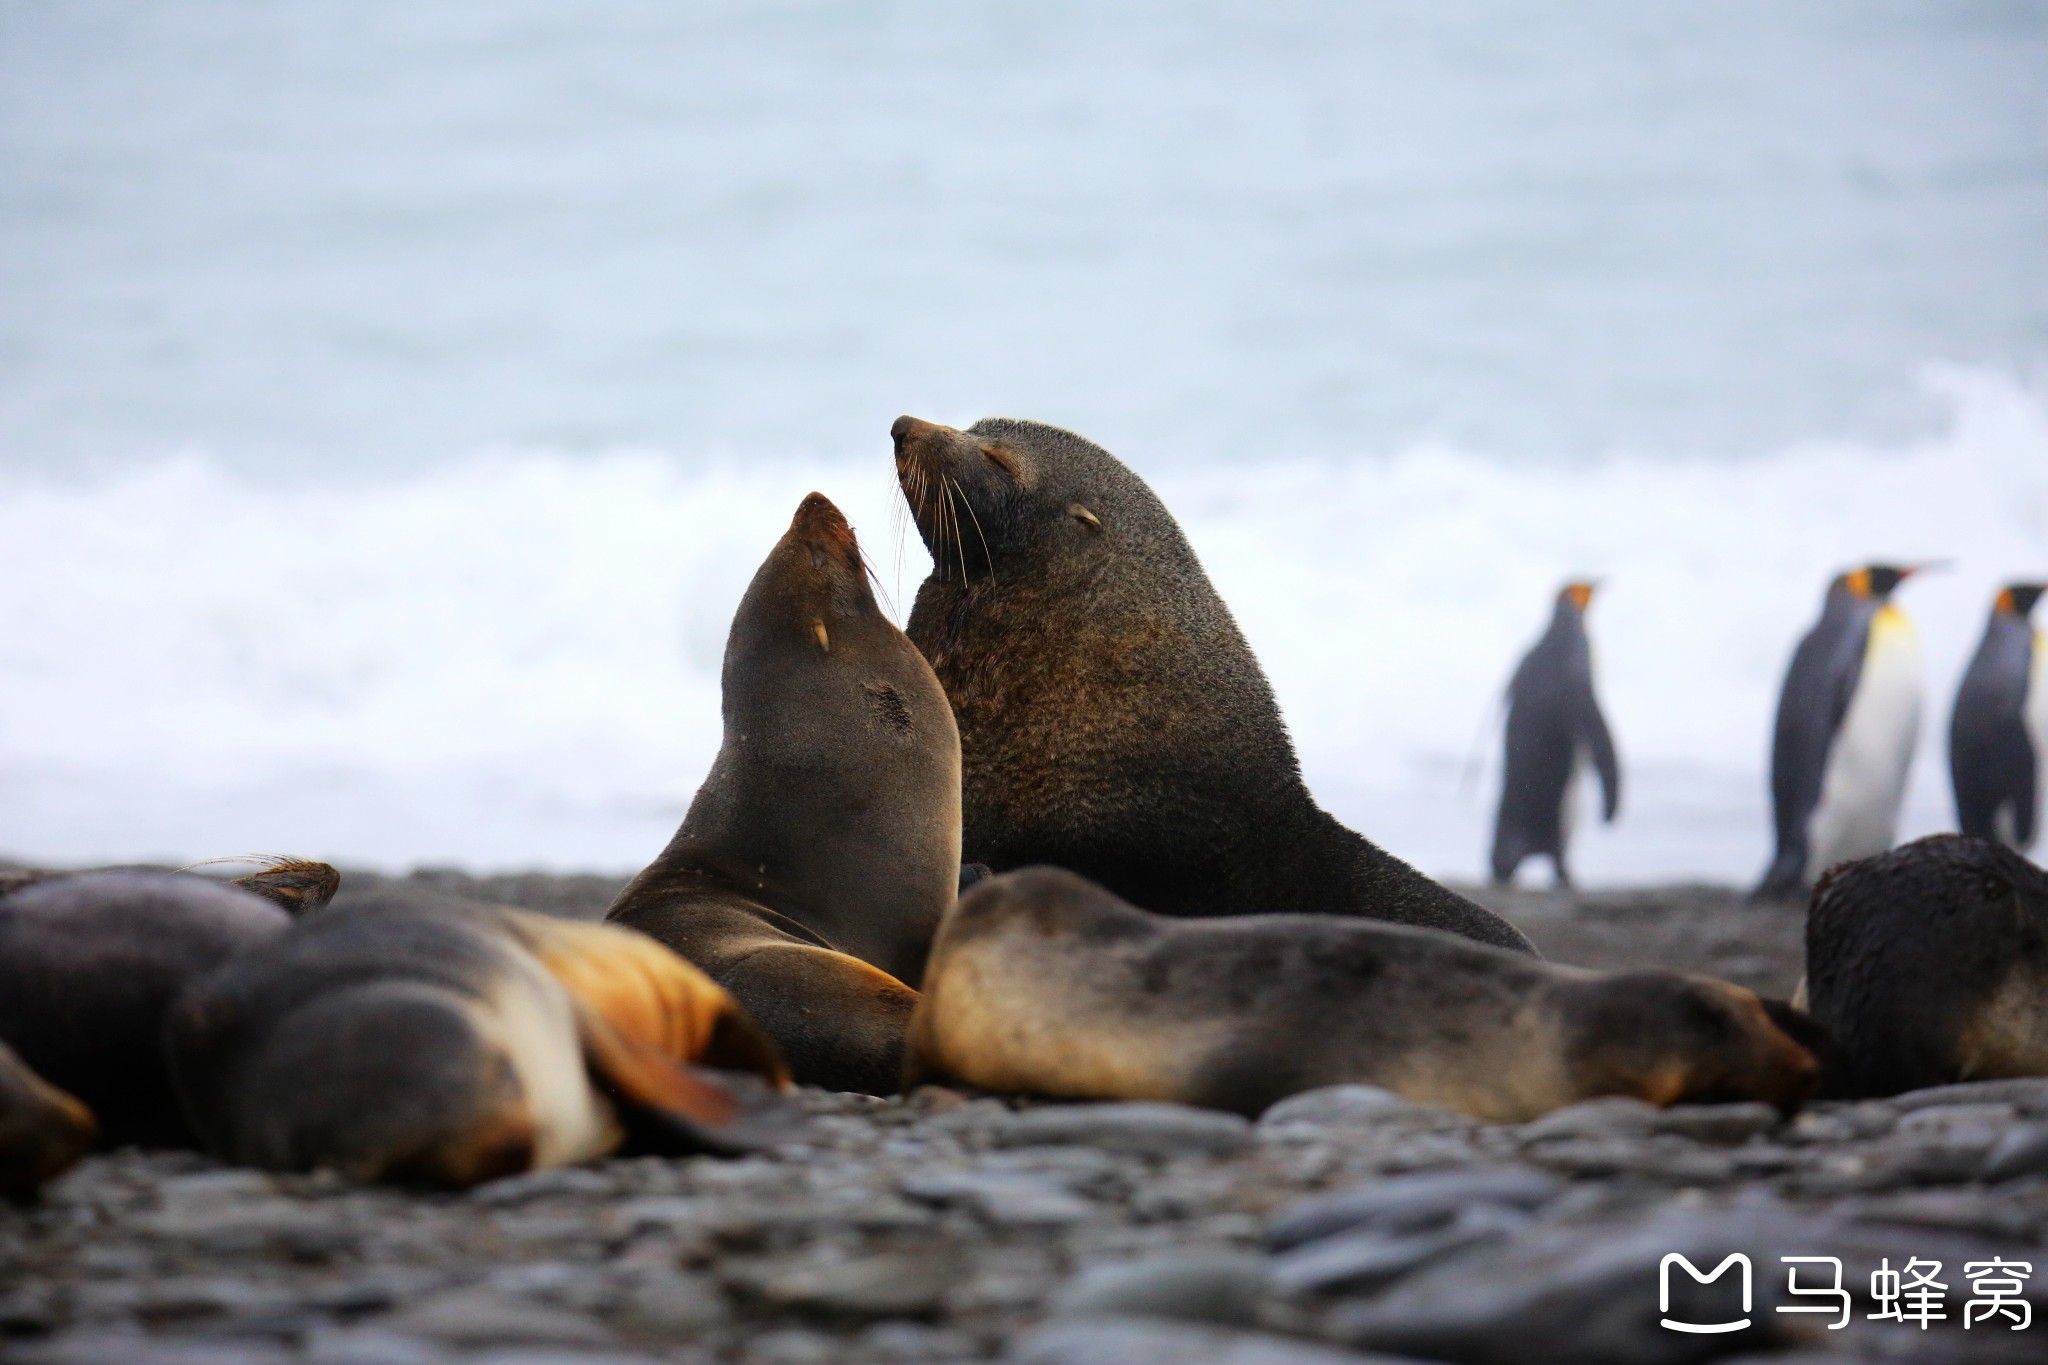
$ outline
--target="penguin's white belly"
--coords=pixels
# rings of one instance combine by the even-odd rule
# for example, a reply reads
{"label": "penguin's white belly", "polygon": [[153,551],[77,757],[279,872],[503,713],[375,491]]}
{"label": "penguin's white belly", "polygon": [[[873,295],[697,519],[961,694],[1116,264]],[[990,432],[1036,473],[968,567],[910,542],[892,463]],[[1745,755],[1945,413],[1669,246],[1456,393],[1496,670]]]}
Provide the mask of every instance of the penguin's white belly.
{"label": "penguin's white belly", "polygon": [[2039,843],[2042,827],[2048,824],[2048,638],[2037,632],[2034,637],[2028,685],[2023,712],[2026,732],[2032,744],[2035,761],[2036,796],[2035,803],[2035,843]]}
{"label": "penguin's white belly", "polygon": [[1892,846],[1918,730],[1921,687],[1920,655],[1916,632],[1904,614],[1887,605],[1873,621],[1858,682],[1845,715],[1829,749],[1819,802],[1809,820],[1807,879],[1811,881],[1837,862],[1882,853]]}
{"label": "penguin's white belly", "polygon": [[1568,850],[1575,833],[1581,807],[1586,774],[1590,766],[1590,756],[1585,745],[1575,745],[1566,783],[1562,794],[1559,815],[1559,845],[1561,851]]}

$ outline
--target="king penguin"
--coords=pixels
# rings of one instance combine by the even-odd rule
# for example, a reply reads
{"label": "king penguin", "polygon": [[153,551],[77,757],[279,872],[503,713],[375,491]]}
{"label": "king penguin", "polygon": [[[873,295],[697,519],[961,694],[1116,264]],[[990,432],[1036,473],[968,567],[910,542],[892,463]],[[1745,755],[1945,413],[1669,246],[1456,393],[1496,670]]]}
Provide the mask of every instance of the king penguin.
{"label": "king penguin", "polygon": [[1798,644],[1784,679],[1775,721],[1771,779],[1777,852],[1753,896],[1758,899],[1796,898],[1834,863],[1886,852],[1892,845],[1918,729],[1921,692],[1920,649],[1911,620],[1888,599],[1898,584],[1920,568],[1873,564],[1837,576],[1829,585],[1820,619]]}
{"label": "king penguin", "polygon": [[1616,751],[1593,689],[1590,649],[1583,618],[1595,585],[1582,581],[1569,583],[1559,592],[1550,627],[1522,659],[1508,687],[1503,781],[1491,857],[1494,882],[1509,883],[1523,859],[1540,853],[1552,861],[1558,886],[1572,885],[1565,856],[1576,812],[1578,778],[1588,763],[1598,771],[1603,793],[1603,819],[1611,823],[1619,807],[1620,781]]}
{"label": "king penguin", "polygon": [[2044,804],[2048,804],[2048,696],[2048,643],[2032,626],[2028,617],[2048,584],[2016,583],[2003,588],[1996,597],[1982,640],[1958,688],[1950,729],[1951,775],[1961,833],[1998,841],[2023,852],[2034,843]]}

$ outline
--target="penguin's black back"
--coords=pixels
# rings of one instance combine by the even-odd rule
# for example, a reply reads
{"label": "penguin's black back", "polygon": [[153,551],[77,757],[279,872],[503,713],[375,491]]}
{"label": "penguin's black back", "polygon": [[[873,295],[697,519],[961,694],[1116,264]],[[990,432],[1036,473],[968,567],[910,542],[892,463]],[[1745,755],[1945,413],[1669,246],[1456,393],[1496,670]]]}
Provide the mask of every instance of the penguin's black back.
{"label": "penguin's black back", "polygon": [[1582,746],[1592,758],[1603,781],[1605,813],[1611,818],[1619,796],[1619,774],[1611,740],[1593,689],[1590,651],[1580,610],[1562,599],[1549,629],[1521,661],[1509,686],[1503,782],[1491,861],[1495,880],[1507,882],[1523,859],[1533,854],[1547,855],[1559,864],[1561,880],[1564,851],[1563,805]]}
{"label": "penguin's black back", "polygon": [[1782,896],[1797,892],[1804,884],[1809,853],[1808,822],[1820,800],[1829,751],[1860,679],[1871,624],[1880,603],[1856,596],[1840,578],[1829,588],[1821,618],[1796,647],[1781,690],[1774,729],[1771,781],[1777,850],[1756,895]]}
{"label": "penguin's black back", "polygon": [[[2032,843],[2035,828],[2036,766],[2039,759],[2024,721],[2034,644],[2033,630],[2025,618],[1994,608],[1983,637],[1959,687],[1950,728],[1951,774],[1961,832],[1983,838],[2012,837],[2022,848]],[[1998,829],[1997,815],[2003,806],[2011,811],[2011,827],[2006,833]]]}

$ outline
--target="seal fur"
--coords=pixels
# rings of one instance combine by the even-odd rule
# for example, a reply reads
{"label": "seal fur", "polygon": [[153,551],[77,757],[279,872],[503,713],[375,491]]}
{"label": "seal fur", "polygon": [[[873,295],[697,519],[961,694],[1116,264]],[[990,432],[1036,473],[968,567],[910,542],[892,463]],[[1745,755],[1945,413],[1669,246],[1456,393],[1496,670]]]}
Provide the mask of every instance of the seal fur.
{"label": "seal fur", "polygon": [[1309,795],[1268,681],[1174,519],[1145,482],[1106,451],[1072,433],[1034,422],[988,418],[963,431],[903,416],[892,427],[899,484],[935,566],[917,594],[907,631],[942,683],[958,722],[962,751],[964,856],[1000,871],[1040,862],[1070,868],[1149,910],[1186,917],[1278,912],[1354,915],[1450,931],[1487,944],[1534,953],[1527,939],[1504,920],[1430,880],[1323,812]]}
{"label": "seal fur", "polygon": [[879,611],[853,531],[831,501],[813,492],[760,568],[735,614],[723,664],[723,743],[713,766],[672,842],[619,894],[607,919],[643,931],[693,961],[728,989],[776,1042],[798,1080],[835,1089],[890,1093],[900,1072],[902,1042],[933,931],[960,883],[959,740],[943,691],[914,645]]}
{"label": "seal fur", "polygon": [[1811,1094],[1819,1070],[1811,1054],[1780,1029],[1751,992],[1711,978],[1660,971],[1597,973],[1559,966],[1434,931],[1331,916],[1278,915],[1190,920],[1151,915],[1061,868],[1033,868],[995,877],[964,894],[941,928],[912,1030],[905,1085],[930,1081],[1070,1098],[1167,1100],[1254,1114],[1287,1095],[1327,1085],[1364,1082],[1491,1121],[1516,1123],[1589,1098],[1621,1094],[1656,1103],[1763,1100],[1791,1110]]}

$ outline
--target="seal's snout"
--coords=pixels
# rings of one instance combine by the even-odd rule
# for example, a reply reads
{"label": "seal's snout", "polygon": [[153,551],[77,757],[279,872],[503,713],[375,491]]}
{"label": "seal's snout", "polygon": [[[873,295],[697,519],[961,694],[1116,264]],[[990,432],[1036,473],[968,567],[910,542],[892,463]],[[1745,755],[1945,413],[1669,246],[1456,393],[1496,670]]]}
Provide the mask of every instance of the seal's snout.
{"label": "seal's snout", "polygon": [[822,551],[856,565],[860,562],[855,533],[836,505],[820,493],[812,492],[801,503],[792,520],[790,533],[793,538],[812,548],[813,553]]}
{"label": "seal's snout", "polygon": [[890,428],[896,458],[900,466],[908,458],[916,458],[920,451],[932,438],[949,429],[911,416],[905,415],[897,418]]}

